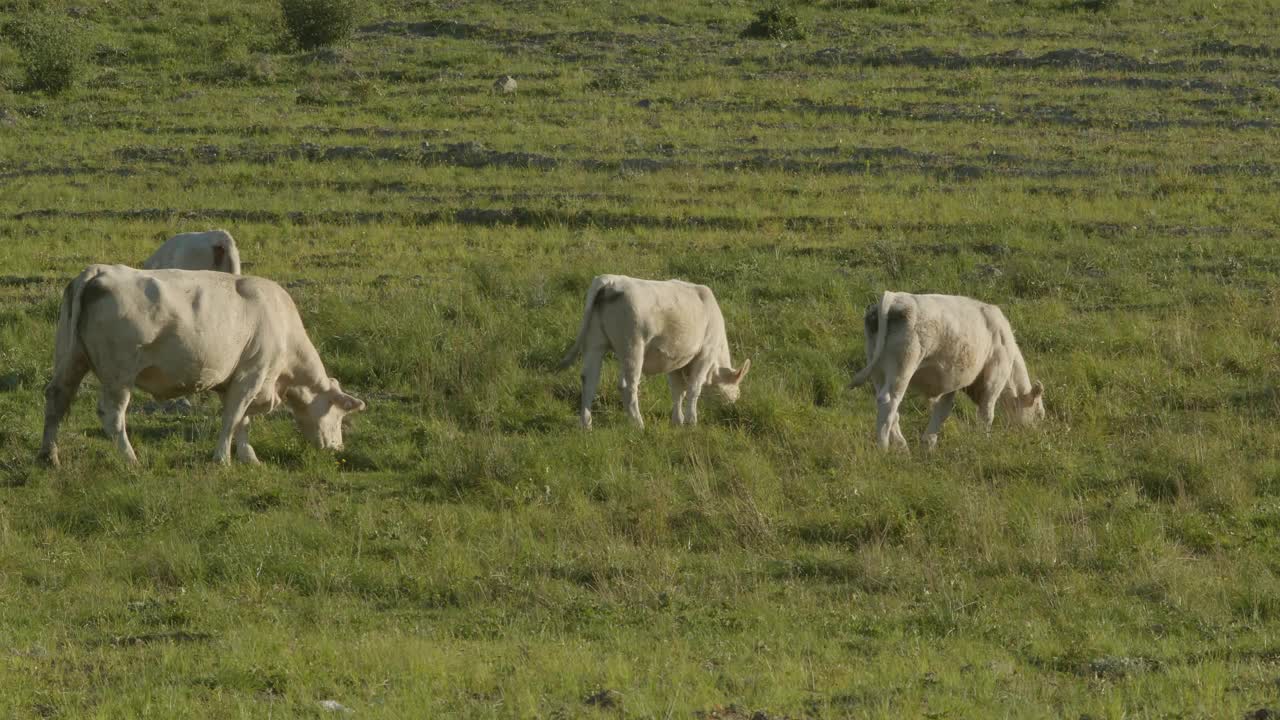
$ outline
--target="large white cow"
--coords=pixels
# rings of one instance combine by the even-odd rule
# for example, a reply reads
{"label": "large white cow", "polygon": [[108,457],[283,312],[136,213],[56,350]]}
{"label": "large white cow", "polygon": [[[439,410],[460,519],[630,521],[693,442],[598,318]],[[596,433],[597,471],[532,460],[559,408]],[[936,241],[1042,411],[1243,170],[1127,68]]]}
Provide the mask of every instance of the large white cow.
{"label": "large white cow", "polygon": [[222,271],[236,275],[241,274],[241,260],[234,240],[228,231],[219,229],[210,231],[181,233],[170,238],[142,264],[144,269],[173,269]]}
{"label": "large white cow", "polygon": [[328,376],[287,291],[269,280],[209,271],[139,270],[120,265],[91,265],[67,286],[60,309],[52,380],[47,387],[44,432],[40,455],[52,465],[58,466],[56,434],[85,374],[91,369],[102,383],[98,409],[104,430],[131,465],[138,461],[126,433],[125,416],[134,386],[162,400],[214,390],[223,400],[223,423],[213,458],[228,463],[233,441],[237,460],[256,463],[256,455],[248,440],[249,416],[287,405],[304,435],[319,448],[342,449],[342,417],[366,409],[364,402],[342,391],[337,381]]}
{"label": "large white cow", "polygon": [[864,319],[868,365],[852,379],[855,386],[872,379],[878,405],[877,430],[879,446],[887,450],[891,440],[904,448],[908,445],[900,430],[898,408],[908,387],[930,398],[931,419],[921,439],[928,449],[935,447],[940,429],[952,408],[957,390],[964,390],[978,406],[981,420],[989,430],[998,401],[1018,424],[1032,424],[1044,418],[1043,384],[1032,382],[1008,321],[998,307],[967,297],[943,295],[918,295],[885,291],[879,303],[868,306]]}
{"label": "large white cow", "polygon": [[591,405],[597,390],[604,355],[611,348],[620,360],[620,387],[629,417],[641,428],[644,424],[639,410],[638,387],[642,375],[667,374],[673,403],[671,418],[674,424],[697,424],[697,403],[704,385],[715,385],[731,404],[739,397],[739,385],[751,366],[749,359],[736,371],[732,366],[722,313],[710,288],[677,280],[653,281],[617,275],[595,276],[588,290],[581,327],[575,342],[556,369],[568,367],[581,353],[584,358],[580,418],[583,429],[591,426]]}

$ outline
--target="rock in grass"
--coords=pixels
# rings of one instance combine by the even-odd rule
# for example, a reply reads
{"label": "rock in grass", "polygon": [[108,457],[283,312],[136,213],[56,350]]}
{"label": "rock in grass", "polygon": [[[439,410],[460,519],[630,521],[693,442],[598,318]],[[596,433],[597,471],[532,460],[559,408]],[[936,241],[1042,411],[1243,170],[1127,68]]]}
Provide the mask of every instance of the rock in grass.
{"label": "rock in grass", "polygon": [[1092,660],[1088,665],[1088,672],[1096,677],[1105,677],[1118,678],[1142,673],[1149,669],[1150,664],[1145,658],[1118,656],[1105,656]]}
{"label": "rock in grass", "polygon": [[352,713],[351,709],[334,700],[323,700],[318,703],[323,710],[334,713],[350,714]]}
{"label": "rock in grass", "polygon": [[618,707],[622,704],[622,698],[621,693],[610,689],[602,689],[589,695],[584,699],[584,703],[588,705],[593,705],[603,709],[608,709]]}
{"label": "rock in grass", "polygon": [[503,94],[511,94],[516,92],[518,85],[516,80],[511,75],[503,75],[496,80],[494,84],[494,91]]}

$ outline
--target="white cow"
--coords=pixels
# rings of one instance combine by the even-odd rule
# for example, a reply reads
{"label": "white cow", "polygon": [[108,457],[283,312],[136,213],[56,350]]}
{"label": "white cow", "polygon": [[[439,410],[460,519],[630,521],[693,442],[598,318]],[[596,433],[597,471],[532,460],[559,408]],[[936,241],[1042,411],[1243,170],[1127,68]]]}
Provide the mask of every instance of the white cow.
{"label": "white cow", "polygon": [[126,433],[125,416],[134,386],[164,400],[207,390],[216,392],[223,401],[223,423],[213,458],[228,463],[233,440],[238,461],[257,463],[256,455],[248,440],[249,416],[287,405],[304,435],[319,448],[341,449],[343,415],[364,410],[366,403],[342,391],[337,381],[328,376],[287,291],[269,280],[210,271],[138,270],[120,265],[91,265],[66,287],[58,318],[53,377],[46,389],[45,424],[40,456],[54,466],[58,465],[56,434],[85,374],[91,369],[102,383],[98,409],[104,430],[131,465],[138,461]]}
{"label": "white cow", "polygon": [[918,295],[885,291],[879,303],[868,306],[864,319],[868,365],[851,381],[855,387],[872,378],[878,407],[877,428],[879,447],[887,450],[891,440],[904,448],[908,446],[899,426],[898,408],[908,387],[930,398],[931,418],[921,440],[929,450],[935,447],[941,426],[951,411],[957,390],[964,390],[978,406],[980,419],[989,430],[993,419],[995,406],[999,400],[1017,424],[1032,424],[1044,418],[1043,385],[1038,381],[1032,382],[1008,321],[998,307],[967,297],[943,295]]}
{"label": "white cow", "polygon": [[219,229],[203,232],[181,233],[170,238],[141,265],[145,269],[215,270],[239,275],[241,271],[241,261],[234,239],[227,231]]}
{"label": "white cow", "polygon": [[583,429],[591,428],[591,406],[598,386],[604,354],[611,348],[620,360],[620,387],[629,416],[638,427],[645,426],[639,410],[638,387],[642,375],[667,374],[673,403],[671,418],[674,424],[697,424],[697,402],[704,385],[716,385],[731,404],[739,397],[739,385],[751,366],[748,359],[738,370],[732,368],[723,317],[710,288],[677,280],[653,281],[617,275],[595,276],[588,291],[580,331],[573,346],[556,368],[561,370],[571,364],[580,353],[584,358],[580,419]]}

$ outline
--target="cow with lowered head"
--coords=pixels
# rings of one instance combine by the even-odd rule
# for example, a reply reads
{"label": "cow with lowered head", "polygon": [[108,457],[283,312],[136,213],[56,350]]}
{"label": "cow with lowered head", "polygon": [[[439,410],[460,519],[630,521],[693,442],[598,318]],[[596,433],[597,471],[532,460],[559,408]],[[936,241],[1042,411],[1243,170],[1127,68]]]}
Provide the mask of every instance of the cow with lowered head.
{"label": "cow with lowered head", "polygon": [[133,388],[140,388],[162,401],[211,389],[223,399],[222,425],[213,458],[227,464],[233,447],[238,461],[257,463],[257,457],[247,438],[250,416],[287,406],[304,435],[319,448],[341,449],[343,416],[364,410],[366,403],[344,392],[326,370],[307,334],[293,300],[283,288],[269,280],[210,271],[139,270],[120,265],[91,265],[68,285],[63,296],[56,333],[53,377],[46,389],[45,423],[40,456],[54,466],[58,465],[56,434],[85,374],[92,370],[102,385],[97,409],[105,432],[130,465],[138,462],[127,435],[125,417]]}
{"label": "cow with lowered head", "polygon": [[1017,424],[1033,424],[1044,418],[1043,384],[1032,381],[1008,320],[998,307],[967,297],[929,294],[921,295],[885,291],[880,301],[867,308],[864,321],[868,365],[852,379],[855,386],[872,379],[877,403],[877,435],[880,448],[887,449],[891,441],[904,448],[908,447],[899,425],[898,408],[908,388],[930,399],[931,418],[921,440],[929,450],[935,447],[941,426],[951,411],[957,391],[963,390],[978,405],[979,417],[989,430],[997,403],[1006,409]]}
{"label": "cow with lowered head", "polygon": [[627,412],[635,425],[644,427],[639,407],[638,386],[643,375],[667,374],[673,405],[671,419],[674,424],[697,424],[697,403],[704,386],[716,386],[730,403],[738,400],[740,383],[750,369],[749,359],[738,370],[732,367],[723,316],[710,288],[677,280],[653,281],[617,275],[595,276],[587,292],[583,316],[577,339],[556,369],[567,367],[582,353],[583,359],[580,419],[583,429],[591,429],[591,406],[598,387],[604,354],[612,348],[620,363],[620,386]]}

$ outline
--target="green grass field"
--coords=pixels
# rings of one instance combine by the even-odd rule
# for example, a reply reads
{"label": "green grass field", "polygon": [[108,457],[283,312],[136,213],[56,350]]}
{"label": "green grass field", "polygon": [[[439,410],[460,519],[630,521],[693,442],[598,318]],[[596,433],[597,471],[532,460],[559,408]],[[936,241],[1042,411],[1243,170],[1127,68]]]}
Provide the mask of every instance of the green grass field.
{"label": "green grass field", "polygon": [[[985,718],[1235,718],[1280,705],[1280,247],[1280,49],[1271,1],[817,0],[796,6],[809,37],[787,42],[739,38],[759,6],[749,3],[390,0],[368,4],[355,36],[337,49],[298,53],[282,47],[275,3],[240,0],[48,2],[76,16],[91,52],[81,83],[59,96],[26,89],[14,46],[0,43],[0,717],[321,718],[332,699],[358,717]],[[131,413],[130,430],[143,467],[129,471],[99,430],[91,377],[61,432],[62,471],[35,463],[61,288],[89,262],[139,263],[170,233],[216,227],[233,232],[249,272],[289,286],[328,369],[371,407],[347,426],[347,450],[336,456],[308,448],[285,413],[254,424],[260,467],[213,465],[217,399],[200,398],[192,415]],[[1013,322],[1033,376],[1046,384],[1047,423],[1031,431],[1000,425],[986,436],[963,399],[932,455],[877,452],[871,392],[846,386],[863,361],[862,310],[885,289],[968,294],[1000,305]],[[609,363],[591,434],[577,429],[578,372],[550,370],[574,337],[590,277],[607,272],[708,283],[720,299],[736,360],[753,360],[737,406],[705,393],[698,428],[670,428],[666,382],[652,377],[640,389],[648,430],[628,426]],[[927,419],[923,401],[904,404],[903,430],[914,444]],[[23,14],[32,2],[0,1],[0,24]],[[501,74],[518,79],[514,96],[492,91]]]}

